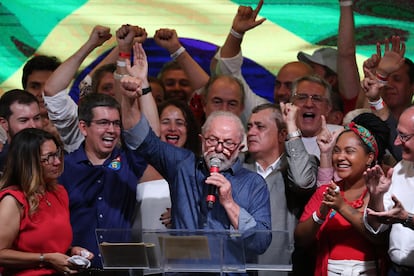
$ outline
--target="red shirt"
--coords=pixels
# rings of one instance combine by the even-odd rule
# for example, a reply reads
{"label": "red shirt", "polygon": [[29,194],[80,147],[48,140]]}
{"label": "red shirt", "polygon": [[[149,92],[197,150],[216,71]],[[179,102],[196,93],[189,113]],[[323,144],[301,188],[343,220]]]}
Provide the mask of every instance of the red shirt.
{"label": "red shirt", "polygon": [[[63,186],[57,184],[57,190],[53,192],[47,192],[44,196],[40,198],[38,210],[31,216],[29,216],[29,207],[25,195],[16,187],[10,187],[0,192],[0,201],[4,196],[9,195],[13,196],[23,207],[23,214],[20,224],[19,233],[13,244],[11,249],[25,252],[42,253],[53,253],[57,252],[65,254],[71,245],[72,239],[72,231],[69,214],[68,196],[66,191]],[[3,276],[10,275],[28,275],[32,276],[39,275],[46,275],[56,273],[55,269],[47,268],[36,268],[20,270],[8,267],[4,267]]]}
{"label": "red shirt", "polygon": [[[375,253],[376,247],[362,235],[343,217],[338,212],[331,210],[324,223],[320,228],[316,236],[317,244],[317,257],[314,276],[319,275],[327,276],[327,263],[328,259],[337,260],[350,260],[371,261],[375,260]],[[300,219],[300,222],[306,221],[319,207],[323,198],[323,194],[328,186],[329,185],[323,185],[317,189],[305,207],[304,211]]]}

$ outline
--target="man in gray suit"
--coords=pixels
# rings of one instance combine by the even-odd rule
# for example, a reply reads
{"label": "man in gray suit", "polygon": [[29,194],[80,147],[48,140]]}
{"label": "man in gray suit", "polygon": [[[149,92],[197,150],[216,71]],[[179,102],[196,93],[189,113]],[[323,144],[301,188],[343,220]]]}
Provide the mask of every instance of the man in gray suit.
{"label": "man in gray suit", "polygon": [[[248,122],[247,143],[249,152],[244,167],[256,172],[264,178],[270,192],[272,230],[287,231],[287,237],[273,235],[272,244],[266,252],[258,258],[260,264],[286,264],[291,263],[291,257],[294,247],[293,233],[304,206],[316,187],[318,163],[317,158],[307,153],[298,131],[296,124],[296,117],[297,107],[289,103],[282,105],[283,115],[278,106],[269,103],[260,105],[254,108]],[[260,271],[258,275],[287,275],[287,273],[276,273],[272,271]]]}

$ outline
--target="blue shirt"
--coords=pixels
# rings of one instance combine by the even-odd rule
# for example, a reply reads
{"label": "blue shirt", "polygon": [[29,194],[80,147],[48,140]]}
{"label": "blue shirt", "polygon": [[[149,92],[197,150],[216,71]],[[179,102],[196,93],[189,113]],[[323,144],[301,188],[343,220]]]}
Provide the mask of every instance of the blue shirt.
{"label": "blue shirt", "polygon": [[[232,226],[224,208],[217,202],[210,211],[207,206],[206,199],[208,185],[205,184],[205,179],[209,176],[209,172],[202,158],[198,158],[189,150],[173,146],[163,142],[150,129],[147,121],[143,116],[141,120],[133,129],[125,131],[125,144],[132,149],[137,149],[144,158],[160,172],[170,185],[170,189],[172,205],[172,220],[173,228],[193,230],[198,229],[231,230]],[[271,230],[271,222],[269,196],[269,192],[263,177],[242,167],[238,159],[230,169],[222,173],[230,182],[232,186],[232,195],[236,203],[240,206],[239,225],[239,232],[250,233],[245,242],[246,249],[257,254],[263,253],[269,245],[271,240],[271,233],[254,234],[255,230]]]}
{"label": "blue shirt", "polygon": [[[136,186],[138,181],[146,167],[146,162],[135,152],[128,150],[122,150],[115,148],[109,158],[101,165],[94,166],[88,159],[83,144],[77,150],[65,156],[65,166],[64,171],[59,180],[68,192],[71,222],[73,229],[73,245],[78,245],[86,248],[95,254],[95,258],[92,261],[92,266],[97,267],[102,267],[100,260],[97,240],[95,230],[98,228],[108,229],[109,228],[131,228],[134,218],[136,203]],[[99,236],[99,242],[105,241],[105,236]]]}

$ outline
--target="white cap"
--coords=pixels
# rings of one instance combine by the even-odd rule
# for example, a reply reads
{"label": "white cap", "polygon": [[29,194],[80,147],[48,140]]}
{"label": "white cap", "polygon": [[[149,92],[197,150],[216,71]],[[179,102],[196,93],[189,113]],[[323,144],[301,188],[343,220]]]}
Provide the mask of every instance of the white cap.
{"label": "white cap", "polygon": [[309,64],[311,62],[328,67],[331,70],[336,73],[337,73],[337,50],[333,48],[321,48],[316,50],[315,50],[312,55],[307,54],[303,52],[302,51],[298,53],[297,58],[298,60]]}

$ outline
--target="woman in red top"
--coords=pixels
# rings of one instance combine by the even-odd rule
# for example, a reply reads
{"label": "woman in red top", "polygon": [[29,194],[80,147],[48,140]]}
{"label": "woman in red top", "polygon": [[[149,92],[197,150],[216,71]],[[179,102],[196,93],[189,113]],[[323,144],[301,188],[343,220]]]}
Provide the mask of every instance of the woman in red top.
{"label": "woman in red top", "polygon": [[63,170],[63,155],[61,146],[57,138],[45,131],[37,129],[25,129],[15,135],[10,146],[5,170],[0,182],[0,264],[3,268],[3,275],[43,275],[76,273],[79,268],[69,262],[67,252],[71,255],[84,255],[90,259],[94,256],[88,251],[80,247],[71,247],[72,237],[72,230],[69,217],[68,196],[66,190],[56,182]]}
{"label": "woman in red top", "polygon": [[381,254],[377,254],[376,244],[371,235],[366,231],[362,221],[363,211],[368,202],[369,196],[363,175],[366,169],[374,165],[378,154],[378,147],[374,137],[368,130],[351,122],[338,137],[332,153],[332,164],[337,174],[342,180],[319,187],[306,206],[299,223],[295,230],[295,240],[298,245],[309,246],[315,241],[317,245],[315,275],[380,275],[381,267],[379,259],[386,254],[384,249]]}

